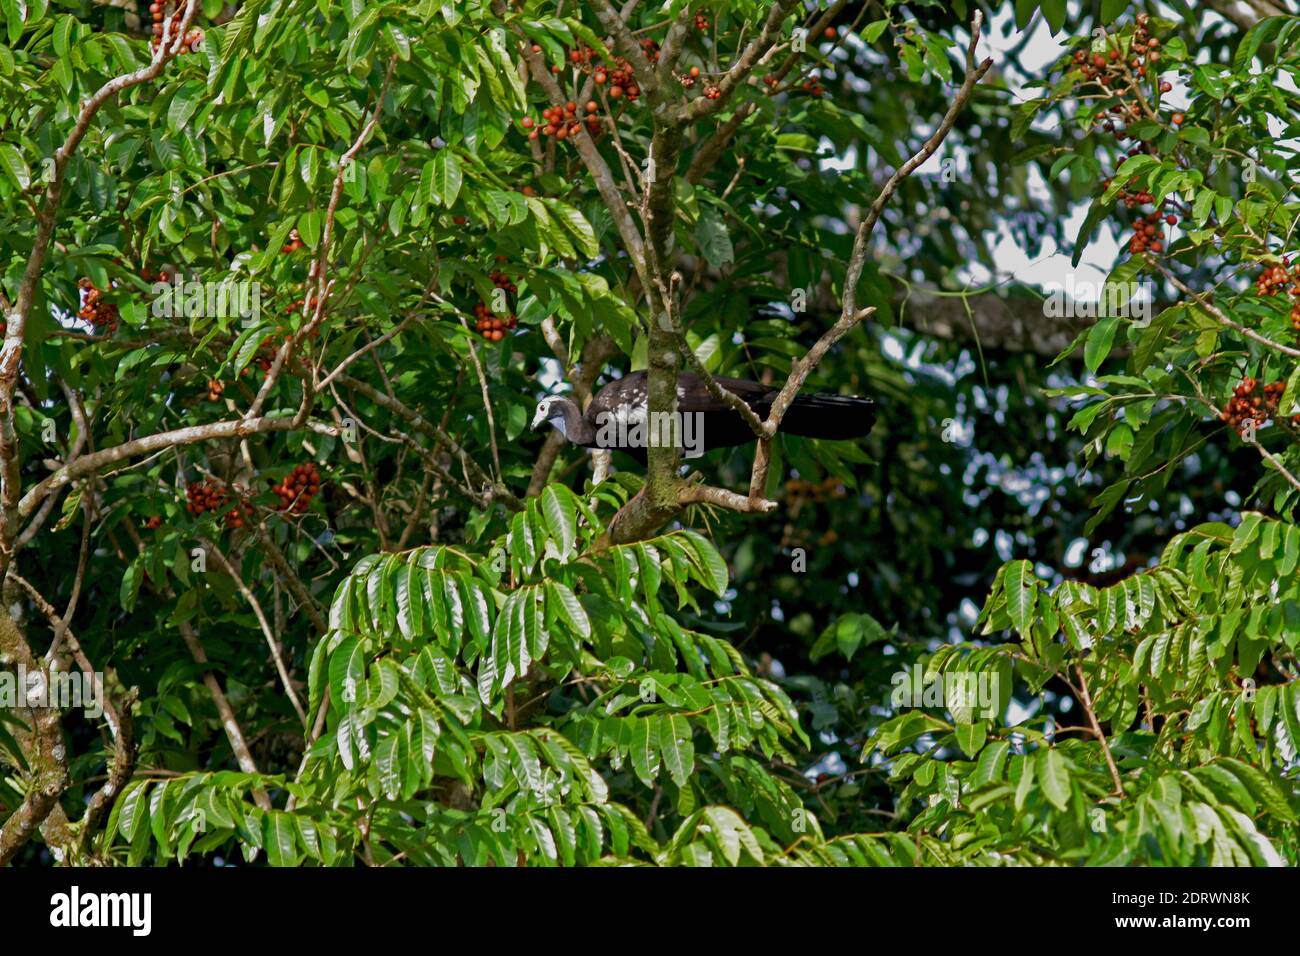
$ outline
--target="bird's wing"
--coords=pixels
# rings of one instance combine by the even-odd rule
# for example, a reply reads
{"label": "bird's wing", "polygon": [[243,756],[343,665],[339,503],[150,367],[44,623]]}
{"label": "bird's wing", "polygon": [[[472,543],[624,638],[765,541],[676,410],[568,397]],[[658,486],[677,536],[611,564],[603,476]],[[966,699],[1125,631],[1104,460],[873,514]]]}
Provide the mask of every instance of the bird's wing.
{"label": "bird's wing", "polygon": [[[647,405],[647,383],[645,370],[628,374],[606,385],[595,395],[586,412],[587,421],[595,423],[601,412],[635,416]],[[678,409],[683,413],[727,411],[727,405],[713,396],[694,373],[681,373],[677,379]],[[756,382],[725,377],[716,377],[716,381],[729,391],[739,396],[749,404],[764,413],[775,395],[775,389]]]}
{"label": "bird's wing", "polygon": [[643,414],[648,402],[647,394],[646,373],[641,371],[630,373],[607,384],[596,393],[586,410],[584,416],[589,423],[598,426],[604,414],[612,414],[622,419],[635,418]]}
{"label": "bird's wing", "polygon": [[[684,373],[678,376],[678,408],[684,412],[718,412],[728,410],[726,404],[713,396],[695,374]],[[765,413],[775,395],[775,391],[768,386],[752,381],[723,377],[715,377],[715,381],[728,391],[743,399],[747,404]]]}

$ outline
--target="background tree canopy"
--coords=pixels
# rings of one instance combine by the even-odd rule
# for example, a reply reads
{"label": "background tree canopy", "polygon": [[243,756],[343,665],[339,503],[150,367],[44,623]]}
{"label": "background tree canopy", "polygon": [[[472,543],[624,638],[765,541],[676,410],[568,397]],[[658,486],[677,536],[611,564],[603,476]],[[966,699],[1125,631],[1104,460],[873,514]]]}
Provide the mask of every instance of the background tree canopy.
{"label": "background tree canopy", "polygon": [[[1296,252],[1300,17],[1285,3],[752,2],[246,0],[242,4],[0,0],[0,579],[0,863],[494,865],[1296,864],[1299,852],[1300,272]],[[645,368],[651,411],[672,411],[679,372],[753,379],[777,389],[873,396],[879,423],[861,442],[802,440],[754,417],[755,443],[683,462],[673,448],[651,448],[645,466],[527,428],[542,396],[574,396]],[[81,672],[103,677],[102,708],[44,706],[33,694]],[[1096,278],[1144,307],[1099,310]]]}

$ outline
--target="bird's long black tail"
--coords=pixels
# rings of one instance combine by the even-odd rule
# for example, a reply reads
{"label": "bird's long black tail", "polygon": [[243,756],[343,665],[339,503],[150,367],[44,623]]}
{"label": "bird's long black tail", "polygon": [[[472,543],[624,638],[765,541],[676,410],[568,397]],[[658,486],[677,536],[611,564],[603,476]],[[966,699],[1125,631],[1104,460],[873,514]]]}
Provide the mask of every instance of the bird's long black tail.
{"label": "bird's long black tail", "polygon": [[798,395],[782,420],[780,431],[797,436],[831,440],[844,440],[862,437],[870,432],[876,420],[876,405],[870,398],[822,394]]}

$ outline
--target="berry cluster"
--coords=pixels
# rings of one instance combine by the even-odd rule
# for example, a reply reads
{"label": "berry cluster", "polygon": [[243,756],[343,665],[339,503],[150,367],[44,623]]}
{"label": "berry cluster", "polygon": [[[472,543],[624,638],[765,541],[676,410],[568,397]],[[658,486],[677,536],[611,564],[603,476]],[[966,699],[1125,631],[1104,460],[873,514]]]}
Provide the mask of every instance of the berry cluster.
{"label": "berry cluster", "polygon": [[246,517],[251,516],[251,509],[246,505],[237,503],[225,517],[225,524],[227,528],[234,529],[242,528],[244,526]]}
{"label": "berry cluster", "polygon": [[[1177,225],[1178,219],[1173,214],[1163,215],[1158,211],[1154,211],[1134,225],[1134,235],[1129,239],[1128,247],[1130,254],[1139,254],[1147,251],[1160,252],[1164,249],[1164,234],[1161,224],[1162,220],[1169,225]],[[1141,194],[1148,196],[1146,202],[1150,201],[1149,194]]]}
{"label": "berry cluster", "polygon": [[800,88],[814,97],[819,98],[824,94],[824,89],[817,77],[812,77],[801,82]]}
{"label": "berry cluster", "polygon": [[[152,36],[151,47],[156,50],[162,42],[165,16],[163,3],[157,0],[150,4],[149,10],[152,20]],[[197,29],[191,29],[186,35],[179,53],[183,54],[199,51],[203,41],[203,32]],[[182,17],[182,5],[177,3],[171,17],[170,35],[174,37],[180,28]]]}
{"label": "berry cluster", "polygon": [[220,380],[209,380],[208,385],[208,400],[214,402],[219,401],[224,392],[224,383]]}
{"label": "berry cluster", "polygon": [[494,342],[498,342],[504,339],[507,330],[513,330],[517,325],[517,317],[512,312],[507,319],[500,319],[482,303],[475,303],[474,312],[476,318],[475,329],[484,339]]}
{"label": "berry cluster", "polygon": [[1285,289],[1290,285],[1289,292],[1293,299],[1290,315],[1291,324],[1296,331],[1300,333],[1300,267],[1293,273],[1288,272],[1288,261],[1284,263],[1267,266],[1256,280],[1256,291],[1261,296],[1271,296]]}
{"label": "berry cluster", "polygon": [[1300,272],[1294,280],[1287,270],[1287,263],[1267,266],[1256,279],[1256,285],[1257,293],[1261,296],[1271,296],[1280,291],[1293,281],[1300,283]]}
{"label": "berry cluster", "polygon": [[[1127,81],[1123,51],[1116,46],[1108,50],[1104,55],[1099,52],[1088,53],[1085,49],[1076,50],[1072,56],[1073,63],[1080,68],[1086,80],[1094,81],[1107,88],[1127,85]],[[1130,56],[1127,64],[1139,77],[1146,78],[1149,66],[1158,63],[1161,59],[1159,38],[1149,36],[1149,15],[1139,13],[1129,52]]]}
{"label": "berry cluster", "polygon": [[281,253],[292,253],[304,247],[304,243],[301,238],[297,229],[293,228],[290,232],[288,238],[288,242],[281,247]]}
{"label": "berry cluster", "polygon": [[518,291],[517,286],[512,282],[508,276],[499,270],[493,270],[489,276],[495,287],[504,290],[511,295],[516,295]]}
{"label": "berry cluster", "polygon": [[[701,74],[699,67],[693,65],[687,72],[679,76],[679,80],[683,88],[688,90],[693,88],[696,84]],[[721,97],[721,92],[719,88],[709,85],[703,91],[706,98],[711,99],[717,99]]]}
{"label": "berry cluster", "polygon": [[[536,140],[540,135],[561,140],[577,135],[581,132],[582,124],[579,120],[577,103],[570,101],[564,104],[543,108],[540,123],[527,115],[520,120],[521,126],[529,131],[528,136],[530,140]],[[598,115],[599,105],[594,101],[588,101],[584,107],[587,129],[593,136],[599,133],[601,128],[601,121]]]}
{"label": "berry cluster", "polygon": [[162,519],[161,516],[151,516],[145,523],[145,527],[152,530],[161,527],[162,523]]}
{"label": "berry cluster", "polygon": [[[210,512],[218,512],[229,503],[229,497],[224,486],[214,481],[208,480],[203,482],[192,483],[187,488],[187,511],[195,516]],[[248,509],[244,504],[238,503],[225,515],[225,524],[227,528],[239,528],[243,527]],[[236,485],[236,492],[240,490]]]}
{"label": "berry cluster", "polygon": [[[593,49],[582,45],[568,53],[567,58],[574,68],[583,73],[591,74],[594,83],[601,86],[608,85],[608,96],[614,100],[626,99],[634,103],[641,95],[631,64],[623,57],[617,57],[612,65],[601,61]],[[642,40],[642,48],[652,62],[658,58],[658,45],[652,41]],[[557,64],[551,67],[552,72],[561,73],[562,67]],[[543,51],[540,45],[534,44],[532,49],[535,54]]]}
{"label": "berry cluster", "polygon": [[694,25],[697,31],[708,31],[710,24],[708,17],[702,14],[696,14],[694,17]]}
{"label": "berry cluster", "polygon": [[1238,431],[1239,436],[1246,432],[1246,422],[1253,422],[1256,428],[1275,415],[1280,401],[1285,389],[1285,383],[1281,381],[1265,384],[1261,392],[1257,379],[1247,376],[1241,382],[1233,391],[1233,395],[1221,413],[1220,418]]}
{"label": "berry cluster", "polygon": [[216,482],[210,481],[191,483],[187,488],[187,512],[196,515],[200,515],[206,512],[219,510],[226,502],[227,498],[224,488]]}
{"label": "berry cluster", "polygon": [[313,461],[296,466],[282,483],[272,488],[281,501],[279,511],[288,511],[293,514],[303,514],[307,512],[313,499],[320,492],[320,476],[317,466]]}
{"label": "berry cluster", "polygon": [[94,285],[89,278],[82,277],[78,284],[84,295],[78,314],[80,318],[89,322],[98,330],[102,329],[111,334],[117,330],[119,322],[119,311],[116,305],[102,301],[103,292]]}

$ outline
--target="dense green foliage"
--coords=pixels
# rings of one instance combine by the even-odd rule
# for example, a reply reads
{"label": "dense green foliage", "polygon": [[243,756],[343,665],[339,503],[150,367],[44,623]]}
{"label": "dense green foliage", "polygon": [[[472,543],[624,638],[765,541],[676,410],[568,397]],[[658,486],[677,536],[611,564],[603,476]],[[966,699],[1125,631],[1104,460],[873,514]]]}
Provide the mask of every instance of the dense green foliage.
{"label": "dense green foliage", "polygon": [[[981,4],[995,65],[955,116],[935,162],[904,178],[884,205],[859,278],[850,267],[858,229],[883,182],[936,131],[969,74],[972,3],[900,3],[631,5],[626,34],[611,28],[609,4],[267,0],[194,4],[202,41],[136,85],[93,101],[102,84],[149,64],[149,7],[0,0],[0,289],[8,332],[0,362],[0,557],[16,628],[0,628],[3,669],[42,657],[107,675],[107,715],[0,708],[0,860],[411,865],[1295,864],[1298,857],[1300,434],[1300,277],[1256,285],[1295,248],[1300,19],[1284,15],[1243,23],[1171,3],[1160,20],[1143,4]],[[597,484],[587,453],[527,430],[538,397],[649,364],[662,303],[652,278],[672,273],[685,338],[707,371],[780,383],[852,298],[876,312],[837,341],[804,387],[876,397],[881,423],[862,443],[776,438],[765,484],[771,515],[696,504],[631,542],[609,532],[645,484],[629,457]],[[1053,242],[1079,260],[1108,227],[1142,226],[1160,205],[1162,246],[1138,245],[1112,265],[1111,283],[1151,280],[1155,313],[1088,320],[1059,357],[1032,346],[1061,332],[1037,291],[999,272],[999,232],[1030,249]],[[635,98],[595,78],[642,51],[677,62]],[[1244,377],[1275,386],[1255,429],[1236,430],[1220,417]],[[690,462],[719,487],[744,488],[753,447]],[[984,310],[1002,299],[1032,320],[1028,346],[995,335]],[[539,135],[556,85],[578,108],[573,136]],[[690,111],[671,170],[647,166],[678,108]],[[205,300],[223,282],[261,297],[249,316]],[[1044,70],[1020,62],[1031,36],[1066,47]],[[938,699],[899,702],[899,680],[946,683]],[[1161,40],[1142,77],[1127,67],[1144,34]],[[1094,53],[1125,74],[1104,88],[1086,75]],[[668,264],[656,264],[652,224],[666,208]],[[988,709],[955,692],[964,682],[992,691]],[[937,304],[958,306],[961,323],[931,324]],[[158,273],[196,283],[159,297]],[[517,322],[494,335],[483,310]]]}

